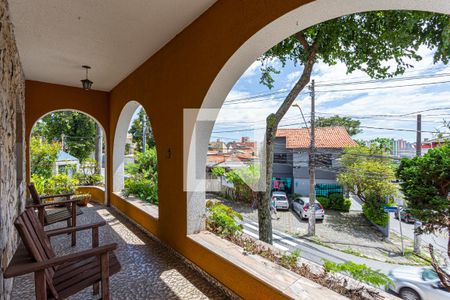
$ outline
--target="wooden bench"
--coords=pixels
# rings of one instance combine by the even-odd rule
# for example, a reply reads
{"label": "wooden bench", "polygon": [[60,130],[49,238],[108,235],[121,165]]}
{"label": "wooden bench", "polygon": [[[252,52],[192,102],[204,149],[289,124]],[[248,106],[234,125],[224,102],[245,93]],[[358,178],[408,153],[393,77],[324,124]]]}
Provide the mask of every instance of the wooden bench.
{"label": "wooden bench", "polygon": [[[36,300],[51,299],[63,299],[93,285],[93,291],[95,295],[99,293],[99,285],[101,281],[101,299],[109,299],[109,277],[120,271],[121,267],[113,251],[117,248],[117,243],[99,246],[99,227],[105,225],[105,222],[45,231],[32,208],[28,208],[15,220],[15,225],[20,235],[22,242],[3,275],[6,278],[18,276],[34,272]],[[56,257],[50,242],[50,237],[88,229],[92,229],[92,249],[90,249],[67,255]]]}
{"label": "wooden bench", "polygon": [[[28,206],[38,210],[38,214],[40,222],[44,225],[48,225],[63,221],[67,221],[67,227],[76,227],[77,221],[76,216],[82,213],[80,209],[78,211],[76,203],[81,200],[74,199],[70,199],[73,193],[62,194],[56,195],[52,195],[40,196],[35,187],[33,182],[28,185],[29,190],[33,203],[32,205]],[[61,201],[57,201],[53,202],[45,203],[41,200],[49,199],[52,198],[64,198],[67,200]],[[76,245],[76,232],[71,232],[72,236],[71,245],[74,246]],[[54,208],[57,206],[65,206],[61,208]]]}

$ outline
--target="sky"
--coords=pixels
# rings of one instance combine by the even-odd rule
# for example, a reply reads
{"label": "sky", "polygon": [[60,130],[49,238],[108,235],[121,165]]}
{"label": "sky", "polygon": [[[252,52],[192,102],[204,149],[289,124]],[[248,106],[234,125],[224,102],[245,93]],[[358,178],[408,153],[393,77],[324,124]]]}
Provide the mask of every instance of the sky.
{"label": "sky", "polygon": [[[353,137],[357,139],[369,140],[375,137],[385,137],[416,142],[416,113],[422,111],[422,138],[432,138],[437,131],[446,132],[450,130],[443,127],[443,119],[450,120],[450,66],[441,63],[433,64],[433,51],[422,46],[419,50],[422,61],[410,61],[414,68],[409,69],[402,75],[390,80],[362,84],[357,82],[372,79],[360,70],[346,75],[346,66],[341,63],[331,66],[320,62],[316,63],[311,78],[315,80],[316,88],[316,117],[323,117],[335,115],[348,116],[361,121],[362,133]],[[247,135],[261,142],[264,133],[265,119],[269,114],[275,112],[284,99],[285,96],[301,75],[302,68],[289,63],[282,69],[279,61],[273,60],[272,65],[280,70],[280,74],[274,76],[275,84],[271,90],[259,83],[260,75],[260,63],[256,61],[245,71],[229,93],[220,112],[211,136],[211,140],[221,139],[227,142]],[[297,107],[292,107],[286,114],[279,127],[297,128],[305,125]],[[309,122],[311,99],[306,88],[297,98],[307,122]],[[387,65],[394,65],[391,61]]]}

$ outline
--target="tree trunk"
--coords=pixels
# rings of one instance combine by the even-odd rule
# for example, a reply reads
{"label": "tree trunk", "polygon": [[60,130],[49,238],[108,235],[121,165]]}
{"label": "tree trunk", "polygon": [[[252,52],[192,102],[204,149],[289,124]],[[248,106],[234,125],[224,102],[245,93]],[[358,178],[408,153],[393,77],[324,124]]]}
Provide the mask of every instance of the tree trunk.
{"label": "tree trunk", "polygon": [[309,83],[313,67],[315,62],[318,45],[317,38],[311,47],[308,47],[309,55],[305,65],[301,76],[287,96],[275,114],[270,114],[266,120],[266,132],[265,136],[266,140],[266,147],[265,151],[266,163],[266,192],[259,192],[258,204],[259,239],[265,242],[272,244],[272,226],[270,212],[270,205],[272,184],[273,146],[278,125],[281,120],[292,105],[298,95],[305,87]]}
{"label": "tree trunk", "polygon": [[96,128],[95,147],[95,159],[97,163],[98,168],[97,169],[98,174],[101,174],[102,166],[102,128],[97,124],[96,123]]}

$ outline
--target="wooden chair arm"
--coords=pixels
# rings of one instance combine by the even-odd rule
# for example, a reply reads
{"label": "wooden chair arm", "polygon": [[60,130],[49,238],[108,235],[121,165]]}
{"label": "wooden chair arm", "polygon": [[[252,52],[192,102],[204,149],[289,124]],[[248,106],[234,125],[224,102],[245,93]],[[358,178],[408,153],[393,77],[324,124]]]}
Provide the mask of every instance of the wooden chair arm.
{"label": "wooden chair arm", "polygon": [[30,273],[35,272],[41,271],[46,269],[52,267],[66,263],[84,259],[90,257],[97,256],[101,256],[109,252],[114,251],[117,247],[117,243],[114,243],[102,246],[91,249],[78,252],[73,254],[65,255],[60,257],[56,257],[40,262],[36,262],[18,265],[9,266],[2,275],[7,278],[19,276]]}
{"label": "wooden chair arm", "polygon": [[70,233],[75,231],[79,231],[86,230],[94,228],[98,228],[98,227],[106,225],[106,223],[105,221],[101,221],[101,222],[83,225],[78,226],[74,227],[61,228],[57,229],[51,230],[46,231],[47,236],[51,237],[54,236]]}
{"label": "wooden chair arm", "polygon": [[72,200],[58,201],[48,203],[40,204],[34,204],[27,206],[27,208],[30,207],[34,208],[38,208],[52,206],[68,204],[78,202],[82,200],[83,199],[70,199]]}
{"label": "wooden chair arm", "polygon": [[74,193],[65,193],[65,194],[49,195],[40,196],[39,198],[41,199],[56,198],[65,197],[67,198],[74,195]]}

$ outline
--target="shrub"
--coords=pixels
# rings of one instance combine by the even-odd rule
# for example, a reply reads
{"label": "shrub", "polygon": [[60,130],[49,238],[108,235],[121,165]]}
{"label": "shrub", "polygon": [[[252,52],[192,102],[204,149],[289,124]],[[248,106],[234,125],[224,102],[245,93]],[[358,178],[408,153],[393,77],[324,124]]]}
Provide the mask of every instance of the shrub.
{"label": "shrub", "polygon": [[328,197],[322,196],[317,196],[317,200],[324,208],[325,209],[329,209],[339,211],[348,212],[350,208],[351,204],[351,200],[348,198],[344,198],[343,194],[341,193],[330,193]]}
{"label": "shrub", "polygon": [[318,202],[322,205],[324,209],[329,209],[330,207],[330,199],[328,197],[322,196],[317,196],[316,198]]}
{"label": "shrub", "polygon": [[135,157],[135,163],[129,164],[124,169],[132,176],[125,181],[125,187],[122,194],[126,197],[133,195],[143,200],[153,204],[158,204],[158,187],[157,164],[157,153],[155,148],[149,148],[148,144],[145,153],[136,152]]}
{"label": "shrub", "polygon": [[81,185],[86,185],[90,186],[97,185],[101,184],[103,180],[103,176],[99,175],[100,171],[98,164],[94,159],[90,158],[87,158],[80,166],[80,171],[74,175],[79,181],[80,186]]}
{"label": "shrub", "polygon": [[297,266],[297,262],[300,256],[300,252],[297,248],[297,250],[295,250],[291,253],[284,253],[280,258],[280,265],[288,269],[293,269]]}
{"label": "shrub", "polygon": [[351,200],[347,198],[344,198],[344,197],[342,193],[331,193],[330,195],[329,193],[330,204],[330,208],[335,210],[340,211],[348,212],[350,208],[351,204]]}
{"label": "shrub", "polygon": [[55,161],[56,161],[58,152],[61,147],[57,142],[49,143],[42,141],[36,137],[32,137],[30,141],[30,156],[31,160],[30,164],[31,170],[31,174],[35,174],[42,178],[51,178],[53,170]]}
{"label": "shrub", "polygon": [[384,211],[384,206],[387,205],[391,206],[396,204],[392,202],[390,202],[386,204],[382,201],[377,200],[372,198],[375,198],[373,197],[368,197],[369,201],[365,203],[363,203],[362,207],[363,213],[366,217],[370,221],[375,224],[383,227],[387,225],[389,220],[389,214],[385,212]]}
{"label": "shrub", "polygon": [[148,202],[154,204],[158,204],[158,187],[156,182],[152,180],[146,179],[137,180],[131,179],[127,179],[125,182],[125,187],[123,193],[125,197],[132,195],[136,196],[140,199]]}
{"label": "shrub", "polygon": [[386,286],[393,283],[388,276],[382,273],[378,270],[374,270],[370,268],[363,264],[357,264],[353,262],[349,261],[342,263],[335,263],[325,259],[323,259],[324,263],[323,266],[326,271],[334,273],[337,272],[343,273],[359,281],[367,283],[378,287],[382,286]]}
{"label": "shrub", "polygon": [[71,177],[66,174],[58,174],[53,176],[49,178],[45,178],[36,174],[32,174],[32,181],[35,185],[36,189],[40,195],[54,195],[59,194],[70,193],[74,191],[75,187],[79,183],[77,179]]}
{"label": "shrub", "polygon": [[208,229],[219,234],[223,236],[233,236],[238,234],[242,232],[243,226],[238,223],[237,219],[242,221],[243,219],[242,215],[236,212],[230,207],[218,202],[209,201],[206,203],[207,211],[207,215],[206,224]]}

